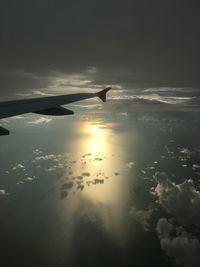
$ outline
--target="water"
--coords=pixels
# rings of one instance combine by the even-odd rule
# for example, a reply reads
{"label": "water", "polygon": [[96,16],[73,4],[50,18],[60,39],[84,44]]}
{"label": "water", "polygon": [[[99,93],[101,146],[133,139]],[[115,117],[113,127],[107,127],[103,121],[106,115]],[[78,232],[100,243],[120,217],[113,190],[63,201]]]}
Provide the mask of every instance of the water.
{"label": "water", "polygon": [[[159,183],[154,176],[159,172],[165,172],[169,180],[177,185],[192,178],[194,187],[198,192],[200,175],[200,151],[198,114],[174,114],[170,113],[162,114],[118,114],[114,115],[89,113],[85,116],[66,118],[56,118],[51,121],[35,124],[28,122],[35,121],[40,117],[35,116],[12,120],[6,125],[11,131],[11,136],[0,138],[0,193],[0,214],[1,258],[2,266],[134,266],[173,266],[179,257],[175,252],[170,254],[168,250],[162,246],[162,238],[157,229],[159,218],[166,218],[175,228],[182,226],[186,232],[192,236],[189,240],[198,240],[194,251],[198,246],[199,233],[197,225],[191,228],[189,223],[182,223],[180,214],[172,211],[169,205],[161,202],[163,196],[168,199],[158,188]],[[174,233],[167,241],[174,240],[179,235]]]}

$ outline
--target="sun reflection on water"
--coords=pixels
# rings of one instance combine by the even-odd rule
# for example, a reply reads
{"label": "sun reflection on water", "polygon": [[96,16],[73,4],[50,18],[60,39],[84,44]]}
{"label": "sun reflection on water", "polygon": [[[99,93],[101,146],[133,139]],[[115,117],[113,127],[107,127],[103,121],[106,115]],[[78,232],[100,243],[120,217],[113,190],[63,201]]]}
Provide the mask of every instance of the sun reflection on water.
{"label": "sun reflection on water", "polygon": [[105,131],[98,126],[99,125],[94,124],[90,124],[85,127],[86,134],[87,132],[90,136],[90,138],[88,138],[87,143],[88,149],[92,152],[90,153],[95,153],[99,152],[103,150],[106,144],[106,131]]}
{"label": "sun reflection on water", "polygon": [[[118,146],[111,144],[108,137],[112,137],[114,140],[114,133],[111,128],[106,127],[106,125],[102,122],[93,122],[91,123],[86,123],[85,127],[83,128],[85,133],[84,139],[82,141],[82,147],[83,151],[87,151],[91,154],[92,158],[91,162],[84,167],[91,175],[94,180],[95,186],[89,186],[83,191],[83,195],[88,198],[95,202],[101,201],[103,203],[115,203],[117,198],[119,198],[120,192],[121,190],[118,185],[119,185],[121,178],[120,176],[117,177],[114,173],[119,171],[121,163],[120,161],[119,154],[122,155],[118,150]],[[90,177],[85,180],[91,180],[91,177]],[[103,183],[101,185],[99,181]]]}
{"label": "sun reflection on water", "polygon": [[[74,178],[74,183],[76,184],[73,189],[74,194],[67,200],[67,205],[70,210],[68,214],[77,214],[88,213],[88,206],[90,206],[89,217],[91,217],[91,213],[95,214],[103,226],[105,231],[107,234],[116,235],[120,235],[122,223],[124,215],[125,192],[124,188],[125,182],[123,170],[123,154],[121,150],[122,148],[117,144],[120,142],[119,138],[109,125],[108,126],[103,122],[97,122],[93,121],[91,122],[81,122],[79,126],[83,133],[73,149],[81,160],[78,160],[72,171],[78,179]],[[77,189],[81,187],[81,191]]]}

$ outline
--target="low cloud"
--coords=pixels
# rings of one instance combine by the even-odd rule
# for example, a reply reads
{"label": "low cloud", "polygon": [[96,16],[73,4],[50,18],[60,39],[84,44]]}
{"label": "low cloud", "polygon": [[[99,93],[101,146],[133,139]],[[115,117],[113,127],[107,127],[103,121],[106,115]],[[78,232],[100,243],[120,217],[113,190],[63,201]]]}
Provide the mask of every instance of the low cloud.
{"label": "low cloud", "polygon": [[157,172],[154,177],[157,183],[157,185],[153,193],[158,197],[158,201],[161,206],[169,213],[173,215],[179,223],[186,226],[189,225],[194,225],[199,227],[200,223],[200,192],[194,187],[193,180],[189,179],[180,184],[175,184],[168,178],[166,174],[161,172]]}
{"label": "low cloud", "polygon": [[132,162],[127,162],[126,165],[128,169],[129,167],[129,169],[133,167],[135,163],[131,161]]}
{"label": "low cloud", "polygon": [[44,161],[49,160],[55,159],[58,157],[56,155],[52,154],[46,154],[48,155],[44,155],[38,156],[34,159],[39,160],[46,160]]}
{"label": "low cloud", "polygon": [[6,191],[4,189],[0,189],[0,196],[2,196],[6,195]]}
{"label": "low cloud", "polygon": [[25,170],[25,166],[22,164],[19,163],[15,165],[12,169],[13,170],[15,170],[20,169]]}
{"label": "low cloud", "polygon": [[180,265],[186,267],[196,267],[200,266],[200,244],[197,238],[192,235],[186,231],[181,227],[176,227],[165,218],[160,218],[158,221],[156,228],[157,233],[160,240],[161,247],[164,252],[165,252],[167,256],[175,260],[175,265]]}
{"label": "low cloud", "polygon": [[84,104],[76,104],[72,105],[73,107],[82,108],[90,110],[98,110],[102,109],[102,104],[86,104],[82,103]]}
{"label": "low cloud", "polygon": [[33,178],[29,176],[30,177],[28,177],[24,180],[31,181],[35,178]]}
{"label": "low cloud", "polygon": [[36,125],[40,124],[44,124],[48,123],[52,121],[52,119],[43,117],[41,117],[33,121],[28,122],[31,124],[36,124]]}

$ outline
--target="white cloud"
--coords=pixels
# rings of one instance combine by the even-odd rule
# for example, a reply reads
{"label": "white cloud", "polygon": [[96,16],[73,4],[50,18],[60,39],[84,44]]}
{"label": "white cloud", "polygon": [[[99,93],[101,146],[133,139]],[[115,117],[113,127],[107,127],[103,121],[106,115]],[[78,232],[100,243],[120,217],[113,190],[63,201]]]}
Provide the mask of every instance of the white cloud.
{"label": "white cloud", "polygon": [[35,96],[42,96],[40,97],[45,96],[51,96],[54,94],[50,94],[44,91],[46,89],[36,89],[38,90],[34,90],[29,93],[21,93],[15,94],[24,98],[25,96],[25,98],[29,98]]}
{"label": "white cloud", "polygon": [[19,163],[20,164],[16,164],[12,169],[12,170],[21,169],[25,170],[25,166]]}
{"label": "white cloud", "polygon": [[41,96],[53,96],[53,94],[50,94],[41,90],[34,90],[33,93],[34,95]]}
{"label": "white cloud", "polygon": [[180,265],[186,267],[196,267],[200,266],[200,244],[197,238],[192,235],[184,230],[182,227],[174,227],[173,224],[169,223],[166,218],[160,218],[157,224],[156,229],[158,236],[160,240],[161,247],[168,257],[175,259],[175,263],[176,265]]}
{"label": "white cloud", "polygon": [[48,154],[46,155],[38,156],[34,159],[37,160],[46,160],[44,161],[48,160],[51,160],[56,158],[56,155],[52,154]]}
{"label": "white cloud", "polygon": [[24,115],[20,116],[16,116],[2,119],[1,122],[4,122],[2,123],[7,124],[14,121],[19,121],[20,119],[20,121],[28,119],[28,116],[27,115]]}
{"label": "white cloud", "polygon": [[195,188],[193,184],[193,180],[189,179],[180,184],[175,184],[168,178],[166,174],[161,172],[157,172],[154,177],[158,184],[153,192],[158,198],[158,202],[171,214],[175,217],[178,222],[183,225],[194,225],[199,227],[200,223],[200,192]]}
{"label": "white cloud", "polygon": [[33,153],[38,156],[35,157],[35,159],[36,161],[43,160],[47,161],[50,160],[54,162],[58,162],[68,157],[68,154],[67,153],[63,154],[50,154],[42,155],[42,152],[41,151],[37,151],[37,150]]}
{"label": "white cloud", "polygon": [[127,168],[132,168],[134,164],[134,162],[130,161],[132,162],[127,162],[126,164]]}
{"label": "white cloud", "polygon": [[83,103],[82,105],[80,104],[74,104],[73,107],[83,108],[86,109],[90,110],[94,109],[97,110],[102,109],[102,104],[88,104],[88,105]]}
{"label": "white cloud", "polygon": [[24,180],[31,181],[34,179],[32,177],[28,177]]}
{"label": "white cloud", "polygon": [[47,169],[48,172],[51,172],[56,171],[57,167],[56,165],[53,166]]}
{"label": "white cloud", "polygon": [[98,73],[98,69],[96,67],[92,66],[88,67],[89,68],[85,71],[89,74],[94,74]]}
{"label": "white cloud", "polygon": [[148,166],[150,167],[146,167],[146,170],[155,170],[155,167],[153,166]]}
{"label": "white cloud", "polygon": [[56,87],[62,87],[64,86],[65,88],[70,87],[80,87],[85,86],[87,89],[87,87],[92,81],[90,78],[89,72],[83,73],[85,72],[79,73],[77,73],[69,74],[56,71],[51,71],[50,74],[49,78],[51,82],[51,84],[49,87],[49,89],[53,89]]}
{"label": "white cloud", "polygon": [[185,155],[189,156],[193,153],[187,148],[183,148],[180,150],[180,154],[181,153]]}
{"label": "white cloud", "polygon": [[6,191],[4,189],[0,189],[0,196],[2,196],[6,195]]}
{"label": "white cloud", "polygon": [[33,152],[33,154],[38,155],[42,154],[42,151],[38,149],[34,149]]}
{"label": "white cloud", "polygon": [[[77,161],[68,161],[69,159],[69,153],[61,154],[43,154],[42,156],[42,151],[36,149],[33,153],[37,156],[35,157],[34,161],[35,163],[39,161],[46,161],[51,164],[46,170],[47,172],[51,172],[55,171],[59,169],[62,169],[71,164],[75,163]],[[39,168],[40,166],[41,165],[36,166]]]}
{"label": "white cloud", "polygon": [[156,94],[150,94],[136,95],[124,94],[122,95],[117,95],[110,97],[111,99],[116,100],[126,100],[130,99],[134,100],[136,104],[155,104],[157,100],[157,102],[169,104],[181,104],[191,99],[191,97],[187,97],[169,96],[163,96]]}
{"label": "white cloud", "polygon": [[37,124],[35,125],[39,124],[43,124],[46,123],[44,124],[51,122],[52,120],[53,119],[42,117],[41,117],[33,121],[28,122],[31,124]]}
{"label": "white cloud", "polygon": [[194,164],[191,166],[195,169],[199,169],[200,167],[200,165],[196,164]]}

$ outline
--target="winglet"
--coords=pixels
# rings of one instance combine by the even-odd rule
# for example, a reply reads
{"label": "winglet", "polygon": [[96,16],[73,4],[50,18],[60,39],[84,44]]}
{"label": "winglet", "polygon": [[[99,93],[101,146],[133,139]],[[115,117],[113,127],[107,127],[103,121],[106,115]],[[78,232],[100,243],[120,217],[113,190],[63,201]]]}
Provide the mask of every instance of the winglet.
{"label": "winglet", "polygon": [[112,88],[110,87],[106,87],[106,88],[96,93],[97,96],[104,102],[106,102],[106,93]]}

